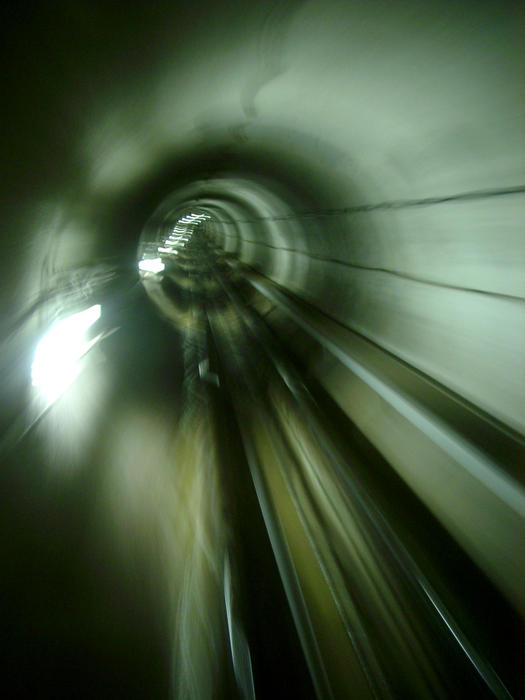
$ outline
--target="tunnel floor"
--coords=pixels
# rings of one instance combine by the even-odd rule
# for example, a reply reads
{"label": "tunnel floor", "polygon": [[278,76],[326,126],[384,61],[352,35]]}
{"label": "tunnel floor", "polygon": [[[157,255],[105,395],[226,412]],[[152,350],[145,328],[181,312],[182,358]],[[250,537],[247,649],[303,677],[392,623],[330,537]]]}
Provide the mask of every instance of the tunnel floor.
{"label": "tunnel floor", "polygon": [[[4,476],[2,559],[8,562],[2,597],[7,634],[3,654],[18,696],[74,697],[206,697],[227,698],[274,697],[284,691],[288,697],[505,697],[518,687],[514,615],[507,603],[332,399],[292,348],[313,343],[299,326],[274,319],[276,310],[251,282],[253,274],[197,232],[176,261],[169,259],[163,276],[149,275],[135,293],[131,326],[119,310],[122,326],[106,340],[103,365],[118,362],[120,378],[113,376],[112,415],[123,415],[119,425],[94,425],[100,437],[77,473],[54,481],[41,463],[24,475],[15,466],[47,450],[51,465],[60,446],[47,444],[54,419],[68,404],[62,399],[12,448]],[[153,346],[159,355],[149,374],[143,372],[139,357]],[[105,451],[119,438],[119,463],[110,467]],[[154,316],[151,298],[164,318]]]}

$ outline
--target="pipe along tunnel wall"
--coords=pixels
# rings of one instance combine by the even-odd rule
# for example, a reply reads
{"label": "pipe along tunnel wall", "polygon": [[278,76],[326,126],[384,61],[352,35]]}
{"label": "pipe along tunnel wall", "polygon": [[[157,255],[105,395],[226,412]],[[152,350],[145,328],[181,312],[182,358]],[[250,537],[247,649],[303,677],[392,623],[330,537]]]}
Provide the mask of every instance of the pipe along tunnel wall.
{"label": "pipe along tunnel wall", "polygon": [[[518,660],[523,612],[525,373],[524,241],[523,14],[514,3],[355,3],[313,2],[129,5],[62,3],[4,8],[3,210],[2,343],[2,602],[6,672],[23,694],[88,697],[115,694],[127,697],[268,697],[283,687],[304,697],[518,697],[523,690]],[[51,399],[30,382],[36,344],[58,320],[101,305],[65,390]],[[165,266],[158,274],[137,269],[144,256]],[[67,365],[63,340],[53,372]]]}

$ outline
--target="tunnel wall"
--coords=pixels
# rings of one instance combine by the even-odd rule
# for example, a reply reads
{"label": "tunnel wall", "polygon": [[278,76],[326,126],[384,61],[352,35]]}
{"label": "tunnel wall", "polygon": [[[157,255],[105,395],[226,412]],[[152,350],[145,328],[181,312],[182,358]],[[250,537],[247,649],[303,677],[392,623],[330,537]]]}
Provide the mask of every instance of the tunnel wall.
{"label": "tunnel wall", "polygon": [[[6,92],[4,153],[5,267],[0,285],[3,316],[32,319],[31,332],[9,341],[9,368],[51,317],[29,313],[41,299],[56,292],[68,303],[60,282],[77,269],[134,258],[140,234],[156,205],[174,189],[179,206],[205,206],[218,221],[214,232],[225,249],[346,327],[356,331],[520,434],[525,431],[524,191],[523,67],[522,10],[515,3],[312,2],[216,3],[179,12],[178,6],[87,11],[85,5],[67,3],[61,11],[36,9],[6,23]],[[396,431],[375,393],[360,394],[352,378],[331,380],[330,360],[317,366],[318,374],[341,405],[499,585],[521,603],[519,530],[498,499],[476,502],[460,463],[451,482],[448,467],[424,449],[405,456],[407,433]],[[249,159],[256,165],[270,154],[276,167],[264,166],[264,178],[246,166]],[[219,152],[221,159],[205,162],[210,151]],[[509,547],[498,556],[498,542],[505,540]],[[451,500],[446,484],[459,490]],[[426,463],[425,478],[416,469]]]}
{"label": "tunnel wall", "polygon": [[[272,237],[272,256],[295,257],[289,268],[304,270],[303,276],[275,274],[264,259],[269,254],[264,243],[243,243],[241,258],[312,303],[345,325],[363,334],[518,431],[525,431],[525,359],[521,350],[525,343],[525,305],[523,299],[523,243],[521,225],[525,212],[525,196],[520,193],[472,202],[460,201],[414,207],[392,213],[348,215],[338,217],[336,232],[330,235],[331,223],[325,224],[319,237],[307,242],[307,250],[291,252],[285,242],[282,252]],[[254,237],[252,227],[244,234]]]}

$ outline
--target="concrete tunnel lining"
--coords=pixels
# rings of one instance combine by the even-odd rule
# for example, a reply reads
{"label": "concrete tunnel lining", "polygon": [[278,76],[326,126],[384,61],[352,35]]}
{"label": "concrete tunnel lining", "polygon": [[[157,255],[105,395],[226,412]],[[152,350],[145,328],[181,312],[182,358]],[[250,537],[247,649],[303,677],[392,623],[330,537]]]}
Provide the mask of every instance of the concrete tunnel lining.
{"label": "concrete tunnel lining", "polygon": [[[368,339],[460,399],[522,444],[525,432],[525,235],[525,135],[523,116],[523,12],[515,3],[393,3],[291,2],[199,4],[125,8],[59,3],[53,9],[35,4],[4,12],[6,102],[3,114],[5,268],[0,290],[6,384],[2,417],[7,424],[22,406],[31,345],[58,308],[66,308],[76,269],[85,269],[85,287],[98,293],[97,270],[107,270],[108,284],[125,269],[126,280],[136,282],[136,252],[143,229],[167,196],[175,207],[204,207],[215,220],[210,229],[226,251],[344,327]],[[469,482],[458,490],[467,498],[444,507],[445,491],[437,499],[430,480],[417,489],[419,474],[408,482],[494,583],[523,611],[519,536],[524,520],[492,514],[469,526],[470,511],[490,510],[491,493],[468,500]],[[399,455],[401,476],[416,468],[413,455],[402,456],[396,416],[354,385],[363,405],[352,404],[341,381],[331,361],[314,356],[310,363],[337,401],[393,464]],[[394,436],[390,441],[368,422],[373,408]],[[496,556],[500,540],[509,548]],[[445,459],[440,475],[452,467]]]}
{"label": "concrete tunnel lining", "polygon": [[[388,10],[373,3],[352,11],[340,3],[292,5],[283,40],[280,13],[269,14],[262,39],[246,32],[234,71],[231,49],[225,62],[220,44],[209,41],[206,55],[192,56],[191,62],[174,64],[169,52],[152,65],[158,80],[134,92],[134,78],[123,79],[107,107],[97,93],[89,99],[71,139],[61,139],[70,162],[85,163],[80,187],[50,174],[45,204],[20,207],[8,229],[32,236],[33,267],[47,252],[57,269],[67,269],[104,253],[125,200],[155,172],[154,162],[176,161],[181,145],[189,157],[220,142],[234,163],[236,153],[282,148],[282,161],[291,163],[295,153],[308,162],[329,195],[323,206],[332,208],[421,199],[520,185],[523,147],[516,75],[522,53],[512,13],[493,6],[460,11],[451,5],[418,13],[416,4]],[[348,276],[342,287],[355,290],[355,302],[335,315],[345,321],[352,317],[366,333],[521,431],[525,423],[520,397],[525,376],[520,354],[513,350],[524,337],[522,304],[499,300],[491,313],[491,322],[501,321],[488,358],[470,348],[482,345],[486,297],[441,291],[440,284],[523,298],[523,251],[520,234],[523,194],[498,198],[356,214],[332,222],[323,219],[323,235],[301,231],[309,253],[354,265],[391,271],[437,284],[425,289],[369,271],[322,267],[321,275]],[[262,67],[242,60],[243,50],[258,61],[275,38],[284,70],[258,89],[256,117],[245,118],[236,88]],[[423,314],[441,305],[441,293],[457,311],[446,318],[429,317],[428,325],[437,330],[425,347],[417,347],[418,338],[408,337],[422,312],[408,307],[419,292],[428,296]],[[391,328],[383,329],[361,298],[374,299],[374,308],[390,303],[380,290],[392,288],[400,306],[382,313],[401,329],[399,338]],[[14,279],[8,291],[21,304],[41,291],[32,273],[24,283]],[[446,359],[431,356],[432,350],[453,337],[456,347]],[[314,287],[319,263],[300,261],[311,270],[310,290]],[[183,33],[176,43],[183,57],[191,44]],[[42,66],[32,66],[28,80],[46,71],[45,52]],[[263,9],[250,8],[245,22],[256,22]],[[157,124],[164,115],[172,120],[169,134]],[[206,66],[206,89],[193,87]],[[480,393],[480,377],[491,377],[492,385]],[[83,42],[90,48],[95,38],[92,27]],[[133,234],[121,231],[119,244],[125,244]],[[359,30],[353,42],[345,39],[353,27]],[[473,376],[462,377],[467,362]],[[103,134],[103,141],[91,138],[94,132]],[[69,85],[72,105],[76,87]],[[210,22],[211,35],[220,24]],[[183,107],[176,115],[169,105]],[[22,181],[35,179],[25,171]],[[154,50],[162,55],[162,40]],[[150,18],[152,31],[156,31],[155,18]],[[79,144],[89,158],[80,157]],[[132,222],[138,235],[140,220]],[[496,242],[492,216],[498,227]],[[169,82],[174,69],[178,80]],[[260,42],[251,55],[252,42]],[[120,68],[124,55],[115,59]]]}

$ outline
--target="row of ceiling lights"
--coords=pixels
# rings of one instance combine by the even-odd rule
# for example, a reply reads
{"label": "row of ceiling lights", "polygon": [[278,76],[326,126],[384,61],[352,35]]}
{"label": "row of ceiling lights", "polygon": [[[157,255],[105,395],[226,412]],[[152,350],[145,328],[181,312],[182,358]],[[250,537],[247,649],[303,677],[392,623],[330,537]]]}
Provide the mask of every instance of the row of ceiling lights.
{"label": "row of ceiling lights", "polygon": [[[184,247],[193,233],[193,228],[207,220],[211,219],[210,215],[201,213],[191,213],[180,218],[173,228],[168,238],[164,240],[163,244],[157,248],[157,252],[162,256],[169,255],[177,255],[178,251],[174,248]],[[138,263],[139,270],[145,273],[158,274],[165,270],[165,265],[161,257],[150,258],[146,252]]]}

